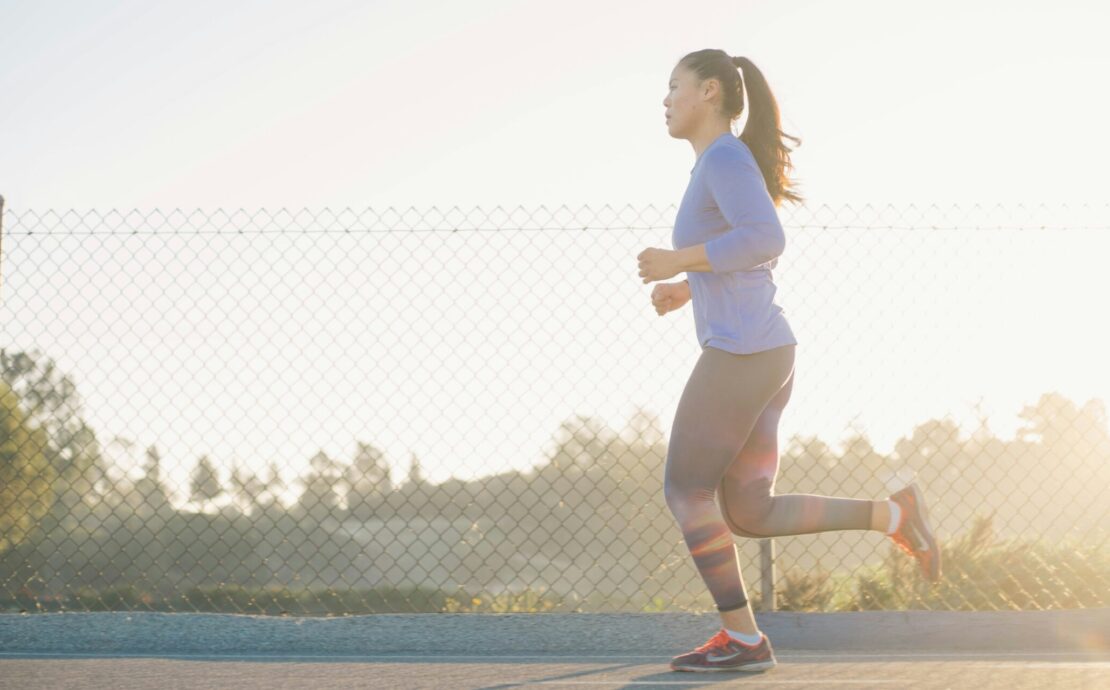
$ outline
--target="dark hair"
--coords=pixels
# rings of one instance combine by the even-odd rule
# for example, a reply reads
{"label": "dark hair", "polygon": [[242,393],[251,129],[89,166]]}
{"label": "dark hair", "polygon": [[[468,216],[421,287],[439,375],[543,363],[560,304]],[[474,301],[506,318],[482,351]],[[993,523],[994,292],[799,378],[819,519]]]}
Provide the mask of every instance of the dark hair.
{"label": "dark hair", "polygon": [[783,144],[784,137],[800,145],[801,139],[786,134],[780,128],[780,115],[777,103],[762,73],[749,59],[741,57],[733,58],[720,49],[706,49],[687,54],[679,61],[679,65],[693,72],[703,81],[710,78],[718,79],[722,87],[721,113],[733,121],[743,113],[745,85],[750,101],[748,120],[739,138],[751,151],[763,175],[769,195],[776,207],[783,198],[799,203],[804,199],[792,190],[795,185],[786,177],[785,170],[793,168],[789,154],[792,149]]}

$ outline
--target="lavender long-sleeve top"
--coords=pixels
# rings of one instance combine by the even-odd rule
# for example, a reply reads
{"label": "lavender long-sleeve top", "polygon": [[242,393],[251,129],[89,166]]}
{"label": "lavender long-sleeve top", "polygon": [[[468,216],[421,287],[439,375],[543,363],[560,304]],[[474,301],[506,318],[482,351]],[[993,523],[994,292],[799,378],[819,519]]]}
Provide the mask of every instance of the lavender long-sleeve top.
{"label": "lavender long-sleeve top", "polygon": [[776,287],[771,274],[785,248],[785,235],[757,162],[747,145],[727,131],[716,139],[701,153],[691,171],[691,178],[678,210],[672,235],[672,246],[677,249],[704,243],[711,271],[687,271],[697,338],[702,347],[711,346],[737,354],[748,354],[798,342],[780,306],[775,301]]}

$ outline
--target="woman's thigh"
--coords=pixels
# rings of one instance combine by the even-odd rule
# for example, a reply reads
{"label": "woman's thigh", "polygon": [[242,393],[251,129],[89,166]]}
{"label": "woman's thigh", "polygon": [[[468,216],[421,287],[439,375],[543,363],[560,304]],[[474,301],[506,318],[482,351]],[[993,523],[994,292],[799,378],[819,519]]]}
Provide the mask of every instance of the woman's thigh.
{"label": "woman's thigh", "polygon": [[759,477],[768,478],[772,483],[778,472],[780,459],[778,443],[779,424],[782,413],[790,398],[796,371],[792,371],[786,382],[774,395],[760,414],[752,430],[742,448],[735,456],[725,472],[725,479],[736,484],[747,484]]}
{"label": "woman's thigh", "polygon": [[734,354],[712,347],[704,348],[689,378],[678,403],[668,446],[664,483],[666,493],[702,491],[711,499],[721,478],[744,446],[764,409],[790,378],[794,365],[795,345],[789,345],[747,355]]}
{"label": "woman's thigh", "polygon": [[761,413],[741,451],[736,455],[717,485],[717,500],[723,517],[733,533],[750,538],[765,536],[751,531],[740,524],[749,522],[754,515],[761,519],[771,510],[774,492],[774,486],[779,468],[778,427],[782,412],[789,400],[795,376],[793,370],[785,384],[772,398]]}

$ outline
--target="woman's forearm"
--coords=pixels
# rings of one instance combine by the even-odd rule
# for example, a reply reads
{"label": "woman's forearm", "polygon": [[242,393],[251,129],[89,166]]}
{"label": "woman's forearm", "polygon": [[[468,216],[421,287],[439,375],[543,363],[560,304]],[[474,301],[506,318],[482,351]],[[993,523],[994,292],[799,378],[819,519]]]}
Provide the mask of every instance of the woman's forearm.
{"label": "woman's forearm", "polygon": [[681,266],[681,271],[707,272],[711,272],[712,268],[708,260],[705,249],[705,244],[697,244],[676,251],[679,262]]}

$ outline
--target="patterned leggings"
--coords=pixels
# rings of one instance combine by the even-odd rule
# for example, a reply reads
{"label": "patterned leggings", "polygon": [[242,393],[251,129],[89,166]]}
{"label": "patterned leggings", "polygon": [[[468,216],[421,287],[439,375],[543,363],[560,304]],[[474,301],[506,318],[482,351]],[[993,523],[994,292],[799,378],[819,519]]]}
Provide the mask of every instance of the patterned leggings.
{"label": "patterned leggings", "polygon": [[742,608],[747,602],[733,535],[757,538],[853,529],[871,530],[872,500],[804,494],[774,495],[774,484],[779,464],[777,438],[778,421],[791,393],[794,376],[795,344],[750,354],[733,354],[712,346],[704,348],[684,389],[677,408],[667,452],[664,481],[664,497],[679,526],[697,568],[721,612]]}

